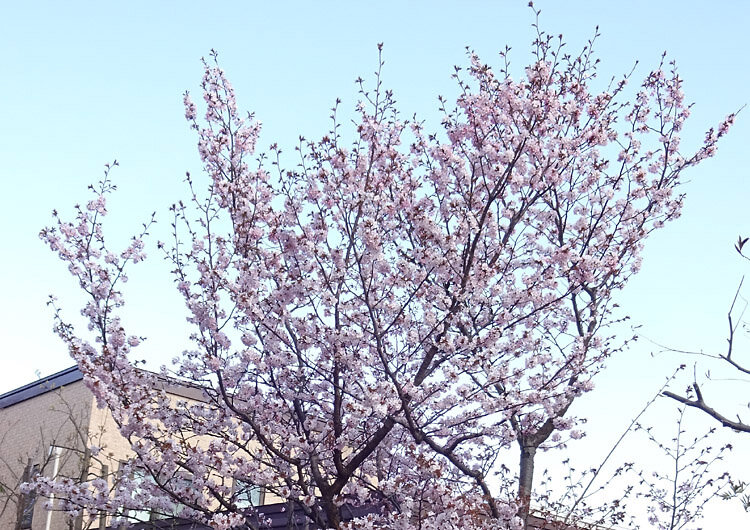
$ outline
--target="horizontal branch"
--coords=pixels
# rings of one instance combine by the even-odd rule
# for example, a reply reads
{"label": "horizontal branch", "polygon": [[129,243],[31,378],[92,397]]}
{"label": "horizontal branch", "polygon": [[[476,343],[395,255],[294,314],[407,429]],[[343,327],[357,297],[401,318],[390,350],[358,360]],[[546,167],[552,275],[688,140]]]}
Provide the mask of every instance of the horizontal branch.
{"label": "horizontal branch", "polygon": [[664,391],[663,395],[679,402],[687,406],[699,409],[721,423],[724,427],[728,427],[736,431],[741,432],[750,433],[750,425],[746,424],[741,421],[733,421],[723,415],[708,405],[703,399],[697,383],[693,383],[693,387],[698,397],[694,401],[688,398],[674,393],[670,391]]}

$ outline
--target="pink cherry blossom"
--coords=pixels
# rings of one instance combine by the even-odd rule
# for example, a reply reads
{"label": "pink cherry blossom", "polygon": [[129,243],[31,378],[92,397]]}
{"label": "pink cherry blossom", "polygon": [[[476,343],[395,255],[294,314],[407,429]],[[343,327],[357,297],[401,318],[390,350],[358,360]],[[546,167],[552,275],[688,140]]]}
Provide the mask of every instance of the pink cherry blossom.
{"label": "pink cherry blossom", "polygon": [[[330,528],[523,528],[532,498],[534,452],[584,435],[569,409],[576,397],[593,389],[593,375],[628,341],[613,336],[616,294],[638,269],[646,236],[680,214],[682,172],[712,155],[735,116],[708,132],[696,153],[678,152],[679,136],[689,112],[675,67],[663,64],[648,75],[628,102],[626,77],[602,93],[593,87],[596,66],[589,47],[578,56],[565,55],[540,33],[533,61],[517,81],[503,68],[495,70],[470,51],[468,69],[455,75],[460,91],[453,105],[441,99],[444,114],[439,135],[426,134],[421,123],[401,120],[394,95],[383,87],[379,71],[372,89],[362,81],[352,138],[346,142],[334,108],[332,131],[319,141],[301,140],[298,163],[281,168],[276,145],[267,153],[255,153],[261,125],[252,114],[240,114],[233,89],[214,56],[204,62],[202,119],[189,94],[184,95],[185,115],[196,135],[209,198],[204,202],[188,177],[194,203],[173,205],[175,247],[164,251],[190,315],[193,347],[158,375],[138,369],[131,352],[142,340],[128,332],[118,317],[126,268],[145,259],[146,228],[118,252],[103,237],[106,197],[115,190],[108,171],[85,208],[78,207],[72,223],[59,218],[40,235],[67,266],[90,299],[81,313],[90,321],[88,340],[58,317],[57,328],[100,404],[107,406],[138,457],[132,470],[147,470],[153,481],[124,478],[112,492],[103,480],[82,484],[38,479],[37,488],[67,502],[70,510],[167,509],[175,499],[183,505],[183,515],[226,530],[254,515],[242,510],[234,484],[253,484],[296,506],[313,523]],[[516,492],[500,491],[490,478],[499,468],[496,456],[521,447],[521,477],[502,476]],[[162,384],[167,377],[201,388],[204,400],[171,402]],[[379,507],[367,516],[346,522],[344,505]],[[190,487],[163,478],[189,473]]]}

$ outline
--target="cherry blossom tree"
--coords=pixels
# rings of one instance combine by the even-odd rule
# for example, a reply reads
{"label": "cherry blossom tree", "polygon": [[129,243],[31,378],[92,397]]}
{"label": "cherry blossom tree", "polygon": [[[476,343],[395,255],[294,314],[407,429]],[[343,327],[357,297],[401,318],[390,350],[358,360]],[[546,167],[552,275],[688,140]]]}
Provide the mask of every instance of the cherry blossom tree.
{"label": "cherry blossom tree", "polygon": [[[731,114],[694,153],[682,153],[679,136],[689,112],[674,63],[661,62],[627,98],[631,73],[597,91],[593,40],[578,54],[567,54],[562,40],[538,31],[533,47],[534,60],[519,77],[513,78],[507,60],[495,70],[469,50],[467,67],[454,72],[459,91],[455,104],[441,98],[442,120],[439,132],[429,132],[424,122],[403,119],[392,92],[383,87],[379,68],[372,87],[362,80],[353,136],[347,141],[334,106],[331,131],[319,141],[300,140],[298,165],[285,168],[278,146],[256,152],[261,123],[238,110],[234,90],[213,55],[204,61],[203,110],[185,93],[186,119],[197,134],[199,152],[208,181],[205,188],[188,175],[192,201],[173,205],[173,242],[159,245],[173,265],[175,283],[189,310],[193,345],[158,375],[139,369],[131,356],[141,339],[126,330],[117,313],[124,303],[120,289],[127,267],[144,259],[144,239],[150,224],[121,252],[112,251],[102,229],[107,196],[115,189],[108,172],[72,222],[59,217],[40,236],[66,264],[90,299],[83,310],[93,339],[87,339],[57,314],[57,328],[101,405],[108,407],[138,456],[133,465],[151,477],[139,483],[123,478],[114,496],[99,482],[76,488],[44,483],[72,504],[119,514],[130,505],[165,510],[176,501],[183,515],[222,528],[263,526],[253,510],[241,504],[237,484],[249,484],[281,499],[321,528],[524,528],[528,524],[536,453],[583,435],[568,411],[575,398],[593,388],[592,377],[629,341],[615,336],[616,294],[639,268],[645,237],[679,215],[683,199],[678,187],[684,170],[713,155],[732,122]],[[202,389],[202,400],[173,402],[162,389],[165,376]],[[518,477],[497,460],[510,450],[518,450]],[[351,518],[352,508],[365,506],[370,513]]]}

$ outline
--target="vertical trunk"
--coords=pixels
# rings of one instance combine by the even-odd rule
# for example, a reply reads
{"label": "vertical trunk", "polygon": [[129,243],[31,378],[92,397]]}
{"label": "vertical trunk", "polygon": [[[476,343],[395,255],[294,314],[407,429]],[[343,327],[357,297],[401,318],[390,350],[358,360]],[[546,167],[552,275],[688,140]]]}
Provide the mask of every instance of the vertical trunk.
{"label": "vertical trunk", "polygon": [[524,530],[528,530],[528,524],[533,483],[535,456],[538,447],[548,439],[555,429],[554,424],[555,419],[563,417],[572,402],[572,397],[564,407],[551,416],[538,428],[534,431],[524,433],[520,427],[518,416],[511,416],[511,423],[516,431],[517,440],[520,448],[519,490],[518,494],[520,506],[519,507],[518,516],[522,518]]}
{"label": "vertical trunk", "polygon": [[[99,529],[102,530],[106,529],[107,516],[106,512],[101,512],[99,516]],[[101,470],[101,477],[105,480],[109,481],[109,470],[108,465],[102,463]]]}
{"label": "vertical trunk", "polygon": [[327,528],[334,529],[339,529],[341,524],[340,512],[338,507],[333,501],[333,499],[324,498],[322,501],[322,505],[324,509],[327,521]]}
{"label": "vertical trunk", "polygon": [[[80,463],[79,484],[84,482],[88,480],[89,472],[90,461],[91,455],[89,447],[87,446],[82,457],[81,458]],[[83,512],[74,519],[73,526],[73,530],[83,530]]]}
{"label": "vertical trunk", "polygon": [[[17,499],[16,508],[17,512],[15,530],[20,530],[23,526],[25,511],[28,509],[27,504],[29,504],[31,500],[31,494],[25,494],[19,493]],[[28,459],[26,467],[24,469],[19,485],[30,481],[32,473],[32,463],[31,459]]]}
{"label": "vertical trunk", "polygon": [[528,444],[523,436],[519,440],[520,450],[520,459],[519,488],[518,495],[520,504],[519,511],[519,516],[522,518],[524,530],[528,530],[528,519],[533,485],[534,463],[535,455],[538,445]]}

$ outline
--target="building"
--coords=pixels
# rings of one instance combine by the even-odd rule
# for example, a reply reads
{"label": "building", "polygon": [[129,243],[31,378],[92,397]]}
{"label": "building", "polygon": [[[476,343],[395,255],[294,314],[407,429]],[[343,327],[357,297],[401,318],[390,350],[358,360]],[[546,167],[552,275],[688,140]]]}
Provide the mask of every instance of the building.
{"label": "building", "polygon": [[20,484],[37,474],[77,477],[88,475],[91,462],[86,462],[86,445],[106,436],[110,452],[127,459],[128,447],[115,437],[104,435],[107,429],[116,433],[116,429],[108,428],[106,415],[96,408],[93,397],[83,383],[81,372],[76,368],[69,368],[48,377],[0,395],[0,482],[2,486],[3,508],[0,514],[0,529],[60,530],[69,528],[62,513],[47,512],[35,496],[21,493]]}
{"label": "building", "polygon": [[[99,409],[93,396],[83,383],[83,376],[77,367],[72,367],[0,395],[0,510],[0,530],[82,530],[110,528],[110,517],[94,519],[80,517],[72,521],[63,512],[45,510],[45,500],[21,493],[20,485],[38,473],[52,477],[69,477],[82,482],[98,477],[116,478],[118,463],[125,461],[133,455],[127,440],[120,435],[112,417],[107,409]],[[274,497],[259,494],[249,502],[257,505],[266,500],[270,502],[259,508],[259,516],[271,525],[267,528],[295,528],[311,530],[310,524],[299,510],[288,510],[285,504],[274,502]],[[207,529],[206,526],[178,519],[167,519],[136,525],[131,528]],[[165,390],[176,398],[197,400],[201,398],[199,389],[173,383],[167,383]],[[350,508],[344,517],[354,517],[367,513],[368,509]],[[99,455],[90,455],[87,449],[92,444],[102,449]]]}
{"label": "building", "polygon": [[[83,382],[83,376],[77,367],[72,367],[0,395],[0,530],[84,530],[105,527],[108,523],[107,516],[92,520],[82,517],[72,521],[62,512],[45,510],[46,499],[36,499],[34,495],[21,493],[20,484],[39,474],[50,477],[68,477],[79,483],[101,477],[112,483],[116,480],[120,464],[131,458],[133,453],[127,440],[121,436],[109,411],[97,407],[95,399]],[[176,399],[201,400],[201,392],[197,388],[165,381],[163,389]],[[95,456],[87,449],[93,445],[101,449]]]}

